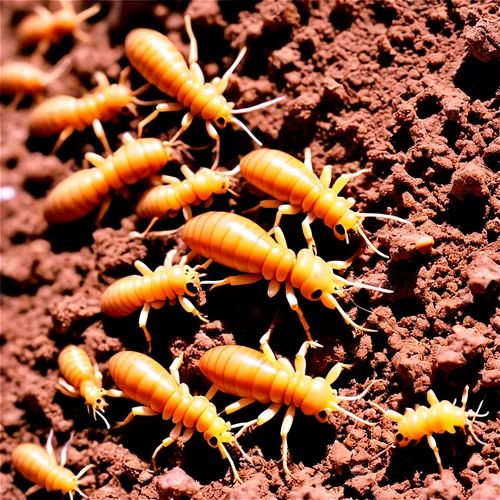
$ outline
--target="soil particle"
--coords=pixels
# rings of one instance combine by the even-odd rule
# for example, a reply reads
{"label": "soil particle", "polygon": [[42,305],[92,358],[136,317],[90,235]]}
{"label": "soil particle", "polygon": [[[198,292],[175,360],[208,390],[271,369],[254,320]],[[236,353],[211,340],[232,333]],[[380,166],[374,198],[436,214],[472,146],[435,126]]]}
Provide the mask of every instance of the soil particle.
{"label": "soil particle", "polygon": [[489,191],[487,185],[490,173],[485,167],[483,162],[479,160],[475,160],[463,165],[459,165],[452,177],[451,193],[461,200],[462,200],[469,194],[480,197],[489,196]]}
{"label": "soil particle", "polygon": [[465,35],[467,42],[472,53],[476,58],[484,62],[488,62],[496,58],[500,57],[500,29],[498,25],[498,20],[491,18],[482,18],[473,27],[466,30]]}
{"label": "soil particle", "polygon": [[456,500],[462,498],[464,491],[462,485],[457,480],[452,472],[448,470],[444,470],[441,478],[436,480],[429,478],[425,481],[426,489],[426,498],[432,498],[446,500]]}
{"label": "soil particle", "polygon": [[157,483],[157,487],[160,499],[161,500],[173,500],[185,497],[193,497],[201,490],[201,485],[187,474],[181,469],[177,467],[169,471],[158,477]]}
{"label": "soil particle", "polygon": [[478,295],[493,294],[498,290],[500,283],[500,266],[492,260],[489,256],[484,253],[480,253],[467,267],[467,274],[469,279],[468,284],[474,294]]}

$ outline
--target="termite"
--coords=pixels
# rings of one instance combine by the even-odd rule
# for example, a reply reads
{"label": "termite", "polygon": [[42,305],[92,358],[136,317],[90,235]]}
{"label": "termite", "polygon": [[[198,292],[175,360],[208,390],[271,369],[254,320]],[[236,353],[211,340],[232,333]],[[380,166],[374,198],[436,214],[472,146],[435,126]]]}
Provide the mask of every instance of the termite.
{"label": "termite", "polygon": [[207,268],[213,261],[245,273],[244,275],[228,277],[219,281],[205,281],[201,284],[213,284],[212,288],[225,285],[235,286],[255,283],[263,278],[270,281],[267,296],[274,297],[285,282],[287,300],[291,308],[297,313],[306,333],[308,340],[312,341],[309,326],[298,304],[293,288],[299,288],[302,295],[307,299],[313,301],[321,300],[322,304],[331,309],[337,309],[347,323],[357,329],[370,332],[374,331],[357,325],[343,310],[333,295],[343,296],[343,290],[346,285],[389,293],[392,291],[373,286],[349,281],[333,273],[333,270],[346,269],[352,262],[352,258],[345,261],[325,261],[307,249],[302,249],[297,255],[288,248],[283,232],[279,227],[272,228],[276,241],[258,225],[246,218],[232,213],[216,212],[210,212],[196,216],[187,222],[182,228],[182,239],[191,250],[188,260],[198,254],[209,259],[201,268]]}
{"label": "termite", "polygon": [[[216,407],[210,401],[215,392],[210,390],[206,396],[192,396],[187,385],[180,382],[179,371],[182,361],[182,356],[175,359],[169,369],[170,373],[162,366],[150,357],[137,352],[125,351],[114,355],[109,362],[110,373],[117,386],[122,390],[124,396],[138,402],[143,406],[134,407],[125,420],[116,426],[122,426],[127,424],[136,416],[152,416],[160,414],[164,420],[171,420],[176,424],[169,436],[157,447],[152,456],[152,465],[156,470],[156,456],[161,449],[167,447],[180,438],[184,442],[188,441],[196,430],[201,433],[210,446],[219,450],[223,458],[229,460],[236,482],[241,481],[232,459],[223,443],[235,444],[241,452],[245,456],[231,431],[231,424],[219,417]],[[186,428],[181,437],[182,427]]]}
{"label": "termite", "polygon": [[277,200],[264,200],[255,207],[244,212],[249,212],[261,207],[278,209],[275,221],[275,226],[279,225],[282,215],[306,212],[307,216],[302,223],[302,229],[310,250],[316,253],[316,246],[310,225],[316,218],[322,219],[327,226],[333,229],[335,236],[339,239],[348,241],[348,230],[355,230],[372,250],[385,258],[390,258],[381,252],[370,242],[361,226],[365,217],[373,217],[393,220],[411,225],[411,222],[391,215],[353,212],[351,208],[355,202],[354,198],[342,198],[339,193],[351,179],[371,170],[364,169],[352,174],[342,174],[330,188],[332,177],[332,167],[328,165],[324,167],[319,179],[313,172],[310,149],[306,147],[304,163],[282,151],[263,148],[252,152],[242,158],[239,165],[242,175],[252,184],[265,193],[273,196]]}
{"label": "termite", "polygon": [[[235,196],[240,196],[230,188],[230,179],[237,171],[219,171],[202,168],[195,173],[186,165],[182,165],[181,170],[185,177],[183,181],[175,177],[163,175],[160,180],[167,185],[154,186],[150,188],[141,196],[136,207],[136,213],[141,218],[153,218],[144,233],[132,232],[130,237],[144,237],[158,220],[166,215],[173,217],[181,210],[186,221],[192,218],[191,206],[203,204],[206,209],[212,204],[214,195],[229,192]],[[159,232],[155,234],[170,233],[171,231]]]}
{"label": "termite", "polygon": [[374,460],[393,448],[405,447],[412,443],[416,445],[425,436],[429,445],[433,451],[441,473],[443,473],[443,468],[437,444],[432,434],[441,434],[448,432],[452,434],[456,432],[455,428],[461,428],[465,434],[468,427],[473,438],[477,443],[487,445],[475,435],[473,427],[476,417],[485,417],[489,413],[479,414],[483,402],[482,400],[476,412],[472,410],[466,411],[469,387],[467,385],[463,391],[461,408],[456,406],[456,400],[452,403],[446,400],[440,401],[432,390],[427,391],[427,400],[431,407],[417,406],[413,409],[406,408],[404,415],[393,410],[385,410],[376,403],[370,402],[371,406],[382,412],[386,417],[398,423],[394,443],[371,459]]}
{"label": "termite", "polygon": [[132,92],[128,78],[130,68],[126,67],[120,74],[118,84],[111,84],[105,74],[101,72],[96,73],[97,88],[79,98],[63,95],[50,98],[36,107],[30,116],[29,125],[30,134],[36,136],[48,136],[60,134],[52,151],[53,155],[75,130],[82,131],[91,124],[95,133],[103,145],[107,153],[111,155],[111,150],[102,126],[102,121],[109,121],[117,116],[126,108],[137,116],[136,105],[146,105],[155,104],[156,101],[147,102],[139,100],[136,96],[145,90],[149,84],[143,86]]}
{"label": "termite", "polygon": [[283,96],[245,109],[233,110],[234,103],[228,102],[222,95],[228,84],[230,77],[246,53],[246,48],[241,49],[235,61],[221,78],[217,77],[210,83],[206,83],[203,73],[198,63],[198,53],[197,42],[192,29],[190,16],[185,15],[186,30],[190,41],[189,67],[176,47],[167,37],[156,31],[148,29],[134,29],[126,36],[125,47],[126,53],[131,63],[145,79],[169,96],[176,99],[177,103],[160,103],[155,110],[138,125],[139,136],[141,136],[143,128],[162,112],[179,111],[188,108],[187,114],[183,117],[180,128],[175,137],[179,137],[191,124],[195,115],[205,120],[208,135],[216,141],[214,166],[218,165],[220,149],[220,137],[213,123],[222,130],[229,123],[239,126],[258,144],[263,145],[235,115],[265,108],[286,98]]}
{"label": "termite", "polygon": [[351,368],[353,365],[338,363],[333,366],[325,378],[307,376],[305,357],[309,347],[322,347],[319,343],[308,341],[303,343],[295,358],[295,367],[285,358],[276,358],[269,345],[270,337],[275,321],[260,340],[261,352],[246,347],[233,345],[218,346],[207,351],[200,360],[200,371],[214,384],[211,391],[215,392],[219,390],[243,398],[226,407],[225,412],[230,414],[257,401],[266,404],[271,403],[270,407],[260,414],[258,418],[242,424],[234,424],[231,428],[242,427],[236,435],[236,439],[248,428],[254,425],[260,426],[272,419],[284,404],[288,407],[281,427],[283,467],[286,473],[291,475],[287,462],[287,436],[292,425],[296,409],[300,409],[305,415],[315,415],[320,422],[326,422],[329,413],[336,411],[344,413],[359,422],[371,426],[376,425],[364,420],[338,405],[339,401],[355,401],[364,398],[375,380],[359,395],[351,397],[341,396],[331,386],[341,374],[342,370]]}
{"label": "termite", "polygon": [[104,399],[105,396],[117,397],[117,391],[113,390],[106,390],[102,388],[102,375],[96,362],[92,362],[87,353],[81,348],[74,345],[68,345],[60,353],[58,359],[59,368],[63,378],[60,378],[56,387],[64,394],[74,398],[83,397],[88,408],[92,408],[94,419],[96,418],[96,414],[102,418],[108,428],[110,427],[108,422],[102,413],[108,404]]}
{"label": "termite", "polygon": [[16,108],[26,95],[32,96],[39,100],[43,91],[66,71],[71,63],[71,58],[64,58],[48,72],[42,70],[30,63],[25,61],[19,61],[5,64],[0,67],[0,91],[2,95],[15,95],[8,107]]}
{"label": "termite", "polygon": [[133,263],[142,276],[134,275],[120,279],[108,287],[101,298],[101,308],[103,313],[112,317],[123,317],[129,315],[142,306],[138,324],[144,332],[148,345],[148,352],[151,352],[151,337],[146,326],[150,308],[158,309],[164,306],[167,299],[172,306],[177,300],[184,309],[198,318],[203,322],[208,322],[207,318],[201,313],[185,295],[194,297],[200,289],[200,276],[196,270],[186,265],[187,256],[183,256],[178,264],[173,265],[173,260],[177,252],[176,250],[170,250],[166,256],[164,265],[156,268],[154,272],[144,263],[138,260]]}
{"label": "termite", "polygon": [[45,203],[44,212],[46,218],[49,222],[62,223],[76,220],[92,212],[97,206],[101,205],[101,210],[97,221],[101,220],[111,201],[109,194],[111,190],[117,191],[128,185],[133,184],[156,173],[172,159],[172,143],[153,138],[134,139],[128,132],[122,135],[123,146],[106,158],[93,153],[88,153],[84,156],[95,168],[81,170],[73,174],[58,185],[48,196]]}
{"label": "termite", "polygon": [[61,9],[53,13],[41,5],[35,5],[34,8],[35,13],[29,15],[24,18],[19,25],[16,32],[19,45],[23,48],[37,45],[35,53],[42,56],[49,48],[52,43],[57,42],[65,36],[71,34],[76,38],[86,43],[90,43],[92,40],[90,36],[80,29],[80,25],[86,20],[100,12],[101,8],[99,4],[95,4],[78,14],[75,11],[72,0],[60,0],[61,5]]}
{"label": "termite", "polygon": [[71,500],[73,500],[75,492],[81,493],[82,497],[89,498],[79,488],[80,478],[91,468],[96,466],[92,464],[86,466],[76,475],[64,466],[66,462],[67,452],[71,439],[66,443],[61,453],[61,458],[59,466],[57,462],[52,445],[53,433],[51,429],[45,448],[35,444],[27,443],[21,444],[16,447],[12,454],[12,461],[14,466],[22,476],[35,484],[26,493],[26,497],[43,488],[50,492],[59,490],[64,494],[68,493]]}

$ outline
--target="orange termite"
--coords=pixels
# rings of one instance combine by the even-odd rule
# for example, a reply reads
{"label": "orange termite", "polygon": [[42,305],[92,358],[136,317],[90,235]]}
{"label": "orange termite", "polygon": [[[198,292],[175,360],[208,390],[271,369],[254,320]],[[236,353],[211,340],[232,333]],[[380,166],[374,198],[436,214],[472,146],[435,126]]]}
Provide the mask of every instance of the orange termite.
{"label": "orange termite", "polygon": [[106,390],[102,388],[102,375],[96,362],[92,362],[87,353],[81,348],[74,345],[68,345],[60,353],[58,359],[59,368],[63,378],[60,378],[56,387],[64,394],[74,398],[83,397],[89,409],[92,408],[95,419],[97,414],[101,417],[109,430],[109,424],[102,413],[108,404],[104,399],[105,396],[117,397],[117,391],[113,390]]}
{"label": "orange termite", "polygon": [[453,434],[459,428],[465,431],[468,427],[474,440],[480,444],[487,445],[477,437],[474,431],[473,426],[476,417],[485,417],[489,413],[479,414],[484,400],[480,404],[476,412],[472,410],[466,411],[469,387],[466,385],[462,397],[462,407],[455,406],[456,400],[452,403],[446,400],[440,401],[432,390],[428,391],[427,398],[430,407],[416,406],[414,410],[410,408],[406,409],[404,415],[392,410],[385,410],[376,403],[370,402],[371,406],[382,412],[386,417],[398,423],[397,432],[394,438],[394,443],[371,459],[374,460],[393,448],[418,444],[422,438],[426,437],[429,445],[433,451],[441,473],[443,473],[443,468],[437,444],[432,434],[436,433],[441,434],[448,432]]}
{"label": "orange termite", "polygon": [[285,99],[284,96],[245,109],[233,110],[234,103],[228,102],[222,94],[228,85],[229,78],[245,54],[246,48],[242,49],[232,65],[221,78],[216,78],[210,83],[206,83],[202,70],[197,62],[198,58],[197,42],[192,30],[190,17],[186,14],[185,19],[186,28],[190,41],[189,67],[176,47],[167,37],[156,31],[148,29],[135,29],[127,35],[125,43],[126,54],[132,64],[144,78],[163,92],[179,102],[173,103],[163,103],[158,105],[155,111],[139,124],[138,131],[141,137],[143,127],[157,117],[160,112],[179,111],[188,108],[188,113],[183,117],[180,129],[174,138],[178,137],[191,125],[194,115],[205,120],[207,132],[216,142],[214,167],[218,164],[220,149],[220,138],[213,124],[222,129],[229,123],[236,124],[248,133],[257,144],[263,145],[235,115],[252,111],[266,107]]}
{"label": "orange termite", "polygon": [[25,61],[19,61],[5,64],[0,67],[0,91],[2,95],[15,95],[9,106],[12,108],[16,108],[26,95],[34,96],[36,99],[40,99],[41,94],[47,87],[51,83],[62,75],[67,70],[72,60],[68,57],[62,60],[48,72],[42,70],[30,63]]}
{"label": "orange termite", "polygon": [[[234,175],[237,171],[218,171],[202,168],[195,173],[186,165],[182,165],[181,170],[185,177],[183,181],[175,177],[163,175],[161,179],[166,185],[155,186],[148,189],[141,197],[136,207],[136,214],[142,218],[153,218],[144,233],[132,232],[130,237],[144,237],[158,220],[167,215],[174,218],[181,209],[186,222],[192,218],[191,205],[197,206],[203,203],[206,209],[213,203],[213,195],[229,192],[236,196],[240,196],[230,188],[230,177]],[[155,235],[171,234],[172,231],[159,232]]]}
{"label": "orange termite", "polygon": [[71,439],[66,443],[61,453],[61,458],[60,465],[58,465],[52,445],[53,431],[52,429],[49,434],[48,440],[45,448],[35,444],[27,443],[21,444],[16,447],[12,454],[12,461],[14,466],[22,476],[35,484],[26,493],[26,497],[43,488],[50,492],[59,490],[64,494],[68,493],[71,500],[73,500],[75,492],[80,493],[83,497],[88,498],[79,488],[80,478],[91,468],[96,466],[92,464],[86,466],[76,475],[64,466],[66,462],[67,452]]}
{"label": "orange termite", "polygon": [[328,308],[338,310],[346,322],[356,328],[365,331],[375,331],[358,326],[343,310],[333,295],[343,296],[343,290],[346,285],[389,293],[392,291],[369,285],[349,281],[333,273],[333,270],[345,269],[352,263],[352,258],[347,261],[332,261],[326,262],[308,249],[302,249],[297,255],[288,248],[283,233],[279,227],[273,228],[276,241],[257,224],[239,215],[221,212],[209,212],[192,218],[183,226],[182,239],[192,251],[188,259],[200,254],[210,260],[200,267],[205,268],[213,261],[245,273],[239,276],[232,276],[219,281],[206,281],[201,284],[214,284],[212,288],[228,284],[232,286],[255,283],[263,278],[270,281],[267,295],[272,298],[279,291],[281,284],[285,282],[287,299],[292,310],[296,311],[305,330],[308,340],[312,341],[307,322],[298,304],[293,288],[299,288],[302,295],[309,300],[316,301],[320,300]]}
{"label": "orange termite", "polygon": [[230,414],[257,401],[264,404],[271,403],[270,407],[260,414],[258,418],[242,424],[234,424],[231,428],[242,427],[235,438],[239,437],[245,429],[255,424],[259,426],[267,422],[276,415],[282,405],[288,406],[281,429],[283,466],[286,473],[291,475],[287,463],[287,436],[292,425],[296,409],[300,409],[307,415],[315,415],[320,422],[326,422],[329,413],[336,411],[342,412],[359,422],[371,426],[375,424],[363,420],[340,406],[338,401],[355,401],[364,397],[375,380],[359,395],[351,397],[339,396],[331,386],[345,368],[349,368],[354,365],[339,363],[335,364],[325,378],[307,376],[305,356],[309,347],[322,347],[319,343],[307,341],[303,343],[295,359],[295,368],[287,358],[276,358],[269,345],[270,336],[275,322],[260,341],[261,352],[243,346],[229,345],[215,347],[206,352],[200,360],[200,371],[214,384],[211,390],[215,391],[219,390],[243,398],[226,407],[225,412]]}
{"label": "orange termite", "polygon": [[153,138],[134,139],[128,132],[122,135],[123,146],[106,159],[94,153],[87,153],[85,157],[95,168],[81,170],[73,174],[58,185],[48,196],[45,203],[44,212],[46,218],[49,222],[62,223],[76,220],[90,213],[105,199],[97,220],[101,220],[111,201],[109,194],[111,190],[118,191],[126,185],[133,184],[156,173],[172,159],[172,143]]}
{"label": "orange termite", "polygon": [[[150,357],[137,352],[125,351],[114,355],[109,362],[109,369],[112,377],[116,384],[123,392],[124,396],[138,402],[143,406],[134,407],[125,420],[117,425],[122,426],[130,422],[136,415],[143,416],[152,416],[160,414],[164,420],[172,420],[176,425],[168,437],[155,450],[152,457],[153,468],[156,469],[155,457],[162,448],[167,447],[179,438],[184,442],[188,441],[192,436],[195,430],[203,434],[204,438],[212,448],[218,448],[223,458],[229,460],[236,482],[242,482],[233,462],[223,443],[234,443],[244,455],[231,431],[231,424],[219,417],[216,407],[210,401],[215,392],[211,390],[204,396],[192,396],[187,385],[180,382],[179,369],[182,362],[182,356],[175,359],[169,369],[170,373],[162,366]],[[186,428],[181,437],[182,427]]]}
{"label": "orange termite", "polygon": [[301,225],[310,250],[316,253],[316,245],[309,225],[317,218],[322,219],[327,226],[333,229],[335,236],[339,239],[348,241],[347,231],[353,230],[360,234],[370,248],[383,257],[390,257],[377,250],[367,237],[361,226],[365,217],[373,217],[394,220],[408,224],[412,222],[390,215],[353,212],[351,208],[355,202],[354,198],[344,198],[338,195],[350,180],[370,170],[365,169],[353,174],[342,174],[330,188],[332,177],[332,166],[328,165],[324,167],[319,179],[313,172],[310,149],[306,147],[304,163],[282,151],[263,148],[252,152],[242,158],[239,165],[242,175],[252,184],[262,191],[276,198],[276,200],[266,200],[247,212],[253,211],[260,207],[269,208],[278,208],[275,225],[278,226],[283,214],[295,214],[306,211],[307,216]]}
{"label": "orange termite", "polygon": [[142,306],[142,310],[139,319],[139,325],[143,330],[148,343],[148,352],[151,351],[151,337],[146,326],[149,312],[151,307],[158,309],[164,306],[167,299],[172,306],[177,300],[187,312],[197,316],[202,322],[209,322],[185,295],[194,297],[200,289],[200,275],[192,268],[186,265],[187,256],[183,256],[178,264],[173,265],[173,260],[177,252],[176,250],[171,250],[167,253],[163,267],[159,266],[154,272],[141,261],[135,261],[134,266],[143,276],[134,275],[120,279],[107,288],[101,299],[101,308],[104,314],[113,317],[123,317],[129,315]]}
{"label": "orange termite", "polygon": [[43,55],[49,48],[52,43],[57,42],[64,36],[71,34],[76,38],[86,43],[90,43],[92,40],[90,36],[80,29],[80,25],[87,19],[97,14],[101,9],[100,5],[96,4],[78,14],[75,11],[72,0],[60,0],[61,5],[61,9],[53,13],[41,5],[34,6],[35,13],[28,15],[22,20],[17,29],[17,39],[20,47],[24,48],[37,44],[36,55]]}
{"label": "orange termite", "polygon": [[82,131],[87,127],[92,125],[96,135],[102,143],[106,151],[111,155],[111,150],[102,126],[102,121],[109,121],[117,116],[126,108],[136,115],[137,113],[135,105],[146,105],[155,104],[155,101],[147,102],[139,100],[136,96],[145,90],[149,83],[132,92],[128,80],[129,68],[125,68],[121,73],[118,84],[110,84],[105,74],[101,72],[96,73],[97,88],[80,98],[63,95],[54,97],[45,101],[34,109],[30,117],[29,124],[30,134],[37,136],[47,136],[60,134],[52,153],[53,155],[75,130]]}

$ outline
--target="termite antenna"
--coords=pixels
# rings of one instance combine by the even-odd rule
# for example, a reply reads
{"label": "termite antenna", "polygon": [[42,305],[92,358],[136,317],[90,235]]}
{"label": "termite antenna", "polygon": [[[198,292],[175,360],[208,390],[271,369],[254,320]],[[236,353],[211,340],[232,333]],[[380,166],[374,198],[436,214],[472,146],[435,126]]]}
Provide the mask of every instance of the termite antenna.
{"label": "termite antenna", "polygon": [[86,472],[92,468],[96,467],[96,465],[94,464],[90,464],[86,466],[85,466],[78,474],[76,477],[77,480],[81,478]]}
{"label": "termite antenna", "polygon": [[242,196],[241,195],[237,193],[233,190],[230,188],[228,188],[227,191],[233,195],[233,196],[238,198]]}
{"label": "termite antenna", "polygon": [[145,101],[141,100],[134,96],[131,100],[134,104],[142,106],[158,105],[159,104],[165,103],[165,101],[163,100],[159,100]]}
{"label": "termite antenna", "polygon": [[230,75],[234,72],[237,66],[238,66],[245,55],[247,51],[247,47],[245,46],[240,49],[240,50],[235,60],[228,70],[227,70],[221,78],[221,80],[228,79]]}
{"label": "termite antenna", "polygon": [[[334,308],[338,310],[341,315],[346,323],[349,324],[358,330],[367,332],[376,333],[377,330],[370,329],[357,325],[347,314],[342,308],[335,298],[334,298],[332,294],[324,294],[321,299],[324,305],[330,308]],[[332,304],[335,307],[331,307]]]}
{"label": "termite antenna", "polygon": [[234,443],[237,448],[241,454],[249,463],[253,465],[253,462],[251,458],[243,449],[236,438],[235,436],[234,439]]}
{"label": "termite antenna", "polygon": [[227,171],[218,171],[221,175],[228,176],[233,176],[239,173],[240,173],[240,165],[237,165],[234,169]]}
{"label": "termite antenna", "polygon": [[364,218],[369,217],[392,220],[406,224],[413,225],[411,221],[403,219],[399,217],[391,215],[386,214],[370,213],[364,213],[354,212],[354,214]]}
{"label": "termite antenna", "polygon": [[480,414],[479,412],[484,402],[484,398],[480,403],[477,410],[474,413],[472,420],[469,424],[469,429],[474,440],[479,443],[484,445],[488,444],[479,439],[475,433],[473,426],[474,422],[477,417],[483,417],[488,415],[490,413]]}
{"label": "termite antenna", "polygon": [[341,412],[349,416],[355,420],[359,422],[369,426],[374,426],[378,424],[375,422],[369,422],[362,419],[354,414],[343,408],[336,403],[335,402],[331,402],[330,404],[330,408],[337,411]]}
{"label": "termite antenna", "polygon": [[97,410],[95,410],[95,413],[103,420],[105,424],[107,429],[109,430],[110,429],[110,425],[106,418],[105,418],[104,414],[100,412]]}
{"label": "termite antenna", "polygon": [[232,111],[232,115],[238,114],[242,114],[250,112],[261,109],[282,101],[286,99],[288,97],[286,96],[282,96],[250,107],[233,110]]}
{"label": "termite antenna", "polygon": [[335,278],[339,279],[344,284],[359,288],[370,289],[368,290],[379,291],[385,293],[395,293],[391,290],[390,290],[366,284],[357,282],[353,282],[349,280],[347,280],[341,277],[342,276],[335,275]]}
{"label": "termite antenna", "polygon": [[[76,488],[75,486],[75,491],[76,491],[84,498],[90,498],[85,494],[84,494],[78,486]],[[73,500],[73,496],[70,491],[70,500]]]}
{"label": "termite antenna", "polygon": [[339,400],[346,401],[355,401],[361,399],[368,393],[371,388],[378,380],[373,380],[366,388],[363,392],[356,396],[342,396],[338,395],[334,397]]}
{"label": "termite antenna", "polygon": [[221,453],[222,457],[228,460],[229,462],[235,478],[235,481],[242,483],[242,481],[237,471],[233,461],[231,457],[222,443],[219,443],[218,446]]}
{"label": "termite antenna", "polygon": [[[150,88],[152,84],[146,83],[145,84],[141,86],[134,91],[131,92],[131,95],[134,97],[144,92]],[[162,102],[164,102],[163,100]]]}
{"label": "termite antenna", "polygon": [[245,124],[236,118],[232,116],[231,116],[228,121],[232,123],[234,123],[244,130],[251,138],[255,142],[260,146],[262,146],[263,145],[248,128]]}
{"label": "termite antenna", "polygon": [[371,462],[375,460],[383,455],[392,449],[396,448],[397,447],[393,444],[391,444],[371,458],[370,461]]}
{"label": "termite antenna", "polygon": [[367,236],[361,228],[356,229],[360,235],[361,235],[365,242],[368,246],[370,248],[376,253],[385,258],[390,258],[389,256],[383,253],[376,248],[369,240]]}
{"label": "termite antenna", "polygon": [[53,67],[48,76],[45,82],[46,85],[48,85],[64,74],[71,65],[73,59],[71,55],[68,55],[63,58]]}
{"label": "termite antenna", "polygon": [[93,16],[99,13],[101,9],[101,5],[99,4],[94,4],[94,5],[87,9],[79,13],[76,17],[78,24],[79,24]]}

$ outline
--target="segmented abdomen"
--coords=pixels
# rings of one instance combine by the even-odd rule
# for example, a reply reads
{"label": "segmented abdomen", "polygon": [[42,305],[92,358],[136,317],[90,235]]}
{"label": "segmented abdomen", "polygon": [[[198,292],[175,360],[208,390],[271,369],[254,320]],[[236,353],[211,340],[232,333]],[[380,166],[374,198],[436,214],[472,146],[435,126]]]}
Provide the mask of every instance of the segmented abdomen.
{"label": "segmented abdomen", "polygon": [[247,397],[255,399],[262,403],[274,402],[275,403],[283,403],[287,386],[293,377],[277,363],[265,357],[262,353],[243,346],[217,346],[204,354],[200,360],[199,367],[203,374],[223,392],[241,397]]}
{"label": "segmented abdomen", "polygon": [[34,109],[30,117],[29,124],[30,134],[40,136],[47,136],[56,134],[68,127],[73,127],[80,132],[92,124],[95,118],[106,122],[116,114],[110,110],[103,92],[98,91],[96,92],[87,94],[79,98],[68,96],[57,96],[43,102]]}
{"label": "segmented abdomen", "polygon": [[53,17],[43,17],[36,14],[30,14],[22,19],[16,30],[16,35],[18,42],[21,47],[27,47],[35,44],[46,38],[52,38],[54,27],[54,22]]}
{"label": "segmented abdomen", "polygon": [[199,432],[204,432],[218,418],[215,406],[205,398],[200,396],[184,395],[182,390],[167,370],[154,360],[141,353],[126,351],[114,355],[109,362],[110,373],[117,386],[124,392],[127,397],[151,408],[161,414],[164,420],[172,419],[174,423],[182,422],[188,428],[196,427]]}
{"label": "segmented abdomen", "polygon": [[324,189],[316,175],[297,159],[281,151],[262,148],[245,155],[240,162],[241,173],[249,182],[264,192],[279,200],[288,202],[294,205],[300,205],[304,204],[310,209]]}
{"label": "segmented abdomen", "polygon": [[457,408],[447,401],[441,401],[428,408],[420,405],[416,410],[410,409],[406,410],[403,420],[399,422],[398,429],[404,436],[414,440],[419,440],[423,437],[435,433],[442,433],[446,432],[455,433],[454,425],[455,421],[452,417]]}
{"label": "segmented abdomen", "polygon": [[44,208],[44,215],[49,222],[63,223],[73,221],[85,216],[94,210],[101,202],[103,196],[109,192],[110,188],[103,174],[99,169],[94,168],[92,169],[86,169],[76,172],[56,186],[47,197]]}
{"label": "segmented abdomen", "polygon": [[259,226],[248,219],[232,213],[216,212],[207,212],[191,219],[183,226],[182,237],[187,246],[197,254],[210,258],[218,263],[245,273],[261,274],[267,279],[271,279],[283,269],[283,273],[286,277],[293,263],[283,262],[288,253],[280,246]]}
{"label": "segmented abdomen", "polygon": [[162,216],[171,211],[177,211],[181,209],[182,205],[177,198],[176,193],[176,188],[172,185],[164,185],[152,187],[145,191],[139,200],[136,208],[136,212],[139,217],[144,218],[162,217]]}
{"label": "segmented abdomen", "polygon": [[72,484],[76,486],[76,478],[70,470],[55,464],[53,460],[44,448],[30,443],[25,443],[16,447],[12,454],[12,461],[14,466],[25,478],[49,491],[61,490],[65,492],[72,488]]}
{"label": "segmented abdomen", "polygon": [[89,380],[95,382],[94,368],[90,359],[86,352],[82,349],[74,345],[68,345],[63,349],[59,355],[58,360],[60,371],[65,380],[71,385],[76,388],[79,389],[82,383]]}
{"label": "segmented abdomen", "polygon": [[0,67],[0,90],[2,94],[14,94],[19,92],[26,94],[35,94],[44,89],[46,77],[45,73],[31,64],[22,62],[15,62],[4,65]]}
{"label": "segmented abdomen", "polygon": [[164,269],[156,270],[152,276],[140,276],[136,275],[124,277],[118,280],[107,288],[101,299],[101,308],[104,314],[113,317],[122,317],[130,314],[147,302],[162,301],[166,299],[173,300],[178,296],[169,283],[169,274],[177,271],[178,266],[174,266],[167,270]]}
{"label": "segmented abdomen", "polygon": [[135,29],[127,35],[125,43],[126,54],[132,64],[144,78],[166,94],[180,102],[194,114],[206,120],[215,120],[218,116],[227,101],[217,90],[214,85],[207,83],[203,85],[195,84],[190,71],[182,55],[175,46],[167,37],[156,31],[148,29]]}

